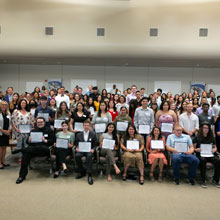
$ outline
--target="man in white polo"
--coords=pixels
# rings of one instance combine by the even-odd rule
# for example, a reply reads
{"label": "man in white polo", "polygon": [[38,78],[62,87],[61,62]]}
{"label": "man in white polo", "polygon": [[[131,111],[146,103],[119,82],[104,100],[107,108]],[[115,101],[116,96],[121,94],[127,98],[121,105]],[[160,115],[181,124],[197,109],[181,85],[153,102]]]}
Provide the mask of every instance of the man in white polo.
{"label": "man in white polo", "polygon": [[60,94],[56,96],[55,101],[56,99],[56,105],[58,109],[60,107],[60,103],[64,101],[65,101],[69,109],[70,105],[70,103],[69,96],[68,96],[64,94],[65,92],[65,88],[63,85],[60,89]]}

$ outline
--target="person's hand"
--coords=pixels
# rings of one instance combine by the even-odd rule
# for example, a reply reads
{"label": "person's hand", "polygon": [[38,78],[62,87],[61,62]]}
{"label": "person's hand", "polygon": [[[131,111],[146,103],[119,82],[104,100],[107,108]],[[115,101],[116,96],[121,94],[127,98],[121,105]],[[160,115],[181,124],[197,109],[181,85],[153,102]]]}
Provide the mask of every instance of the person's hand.
{"label": "person's hand", "polygon": [[134,152],[136,150],[128,149],[130,150],[126,150],[129,152]]}
{"label": "person's hand", "polygon": [[211,152],[214,153],[217,151],[216,147],[215,149],[214,147]]}
{"label": "person's hand", "polygon": [[196,147],[195,152],[201,152],[201,148],[197,148]]}
{"label": "person's hand", "polygon": [[157,153],[157,150],[152,150],[152,153]]}
{"label": "person's hand", "polygon": [[220,136],[220,131],[219,132],[218,130],[217,135]]}
{"label": "person's hand", "polygon": [[69,143],[68,146],[70,148],[72,148],[72,144]]}
{"label": "person's hand", "polygon": [[190,136],[194,135],[192,134],[194,133],[189,131],[188,134]]}
{"label": "person's hand", "polygon": [[31,137],[29,135],[28,142],[31,143]]}
{"label": "person's hand", "polygon": [[17,128],[15,129],[17,133],[20,133],[20,130]]}
{"label": "person's hand", "polygon": [[79,148],[77,146],[76,151],[77,152],[79,152]]}
{"label": "person's hand", "polygon": [[183,153],[189,155],[193,153],[191,151],[187,151]]}
{"label": "person's hand", "polygon": [[179,151],[175,149],[173,151],[174,155],[175,154],[179,153]]}
{"label": "person's hand", "polygon": [[10,134],[10,130],[6,130],[6,135],[9,135]]}
{"label": "person's hand", "polygon": [[46,137],[42,136],[42,141],[45,143],[47,143],[47,139],[44,138]]}
{"label": "person's hand", "polygon": [[93,153],[94,153],[94,149],[91,149],[90,152]]}

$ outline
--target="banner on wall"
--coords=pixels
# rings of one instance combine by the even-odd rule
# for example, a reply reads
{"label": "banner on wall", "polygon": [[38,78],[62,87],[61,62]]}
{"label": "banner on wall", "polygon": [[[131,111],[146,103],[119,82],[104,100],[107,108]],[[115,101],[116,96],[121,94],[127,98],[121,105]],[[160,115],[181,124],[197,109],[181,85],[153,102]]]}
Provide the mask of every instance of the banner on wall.
{"label": "banner on wall", "polygon": [[204,90],[205,92],[205,84],[206,86],[205,82],[196,82],[192,81],[191,84],[190,89],[192,93],[196,90],[198,91],[199,95],[201,95]]}
{"label": "banner on wall", "polygon": [[56,90],[62,86],[62,80],[60,79],[48,79],[48,88],[49,90],[54,89]]}

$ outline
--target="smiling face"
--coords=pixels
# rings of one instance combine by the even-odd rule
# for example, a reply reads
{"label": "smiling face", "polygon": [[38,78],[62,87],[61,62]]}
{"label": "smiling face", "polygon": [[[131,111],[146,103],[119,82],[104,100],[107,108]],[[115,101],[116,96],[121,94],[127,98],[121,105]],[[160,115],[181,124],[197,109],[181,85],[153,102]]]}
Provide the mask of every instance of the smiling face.
{"label": "smiling face", "polygon": [[108,132],[111,133],[114,131],[114,126],[113,125],[109,125],[108,128]]}
{"label": "smiling face", "polygon": [[129,127],[128,130],[129,137],[130,136],[134,136],[135,132],[135,129],[133,127]]}

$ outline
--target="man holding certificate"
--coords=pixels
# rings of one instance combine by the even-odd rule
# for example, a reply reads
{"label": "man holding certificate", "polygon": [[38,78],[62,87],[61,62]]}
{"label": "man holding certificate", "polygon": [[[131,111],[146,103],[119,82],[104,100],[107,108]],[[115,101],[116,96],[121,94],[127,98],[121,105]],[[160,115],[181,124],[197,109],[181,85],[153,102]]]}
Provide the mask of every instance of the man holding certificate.
{"label": "man holding certificate", "polygon": [[171,152],[172,154],[172,165],[173,169],[174,181],[176,185],[179,185],[181,163],[185,163],[189,164],[188,173],[189,182],[191,185],[195,185],[195,181],[194,180],[199,162],[198,158],[194,155],[193,156],[194,148],[192,142],[192,141],[189,135],[182,134],[182,128],[180,125],[176,125],[174,130],[174,134],[169,135],[167,139],[166,146],[167,150]]}
{"label": "man holding certificate", "polygon": [[49,156],[50,154],[49,147],[54,144],[55,140],[54,132],[49,128],[45,126],[45,119],[40,117],[38,117],[36,123],[37,125],[35,129],[31,131],[30,136],[29,136],[27,141],[28,147],[23,149],[17,149],[11,152],[14,154],[21,152],[23,153],[23,155],[20,172],[19,171],[19,176],[16,182],[18,184],[19,184],[24,181],[28,173],[28,165],[30,162],[31,158],[38,156],[39,157],[45,156]]}
{"label": "man holding certificate", "polygon": [[78,167],[79,173],[77,177],[76,178],[78,179],[83,177],[86,175],[86,171],[84,170],[81,158],[84,156],[86,157],[87,167],[88,178],[88,182],[91,186],[93,184],[92,173],[92,158],[94,154],[95,148],[97,146],[97,142],[96,135],[93,131],[90,131],[90,120],[87,120],[83,122],[83,129],[85,129],[81,132],[77,133],[76,138],[76,162]]}
{"label": "man holding certificate", "polygon": [[198,135],[195,137],[193,141],[195,149],[196,154],[200,161],[200,169],[202,180],[202,184],[200,185],[204,188],[206,188],[207,187],[206,182],[206,166],[207,162],[214,164],[215,168],[213,179],[213,183],[219,188],[220,186],[219,182],[220,170],[220,161],[219,157],[214,154],[218,151],[217,150],[215,139],[212,132],[210,124],[207,122],[203,122],[202,126],[200,127]]}
{"label": "man holding certificate", "polygon": [[154,114],[153,110],[148,107],[148,99],[147,97],[143,97],[141,103],[142,103],[142,107],[140,107],[135,110],[134,119],[134,124],[139,133],[140,134],[144,137],[144,141],[146,141],[146,137],[151,131],[154,125]]}

